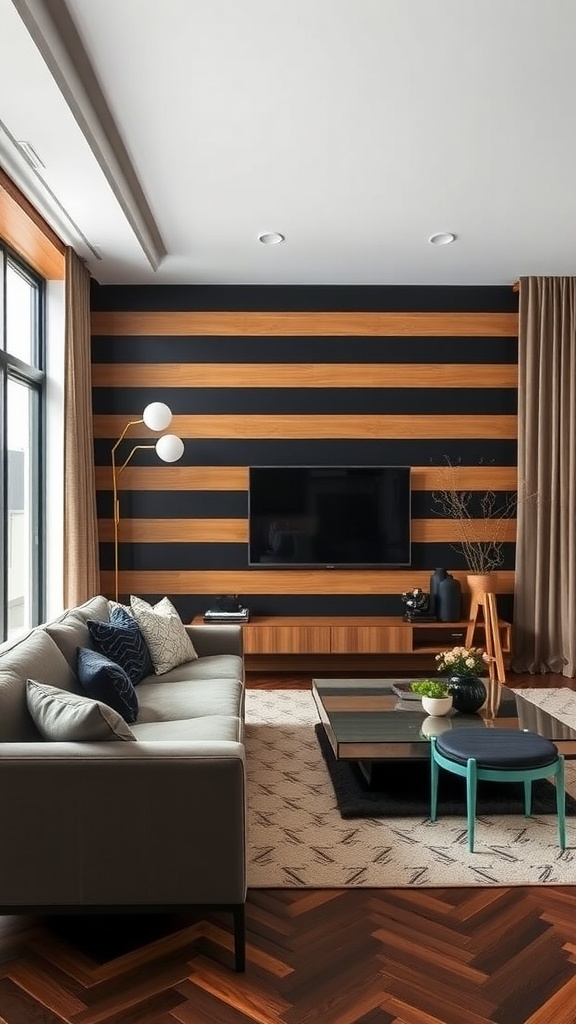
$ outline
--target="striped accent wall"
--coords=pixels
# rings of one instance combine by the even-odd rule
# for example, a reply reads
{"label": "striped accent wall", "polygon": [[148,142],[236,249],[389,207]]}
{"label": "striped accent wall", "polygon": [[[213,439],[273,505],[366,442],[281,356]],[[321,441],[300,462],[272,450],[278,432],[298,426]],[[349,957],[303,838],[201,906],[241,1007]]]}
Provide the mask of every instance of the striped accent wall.
{"label": "striped accent wall", "polygon": [[[400,592],[418,585],[425,589],[435,566],[444,566],[465,581],[465,563],[450,545],[458,540],[458,526],[436,515],[430,492],[442,485],[447,460],[458,465],[459,487],[473,491],[515,491],[517,458],[517,297],[510,288],[94,286],[92,301],[92,364],[96,479],[103,592],[113,594],[113,535],[110,451],[128,421],[138,419],[148,402],[165,401],[175,414],[170,429],[186,441],[183,459],[171,467],[159,462],[153,451],[139,450],[121,476],[120,570],[122,594],[138,593],[151,601],[168,593],[186,620],[203,611],[219,593],[238,593],[255,614],[401,615]],[[247,482],[249,465],[392,464],[412,466],[412,567],[400,570],[267,569],[247,566]],[[498,577],[500,615],[511,618],[514,575],[515,521],[506,523],[505,563]],[[135,444],[153,443],[155,436],[141,426],[130,430],[125,456]]]}

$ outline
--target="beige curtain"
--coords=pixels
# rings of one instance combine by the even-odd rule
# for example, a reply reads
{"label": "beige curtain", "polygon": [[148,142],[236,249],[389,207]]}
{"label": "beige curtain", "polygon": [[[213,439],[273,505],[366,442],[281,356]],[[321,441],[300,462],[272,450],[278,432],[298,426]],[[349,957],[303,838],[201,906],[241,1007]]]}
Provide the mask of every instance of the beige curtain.
{"label": "beige curtain", "polygon": [[518,471],[520,483],[525,482],[527,494],[537,494],[536,500],[521,503],[518,510],[515,599],[514,612],[513,667],[515,671],[538,673],[551,672],[576,677],[576,278],[533,278],[520,280]]}
{"label": "beige curtain", "polygon": [[65,419],[64,460],[64,601],[66,607],[75,606],[100,592],[100,581],[93,442],[91,378],[90,289],[90,276],[82,262],[72,249],[68,248],[66,254],[66,335],[64,415]]}

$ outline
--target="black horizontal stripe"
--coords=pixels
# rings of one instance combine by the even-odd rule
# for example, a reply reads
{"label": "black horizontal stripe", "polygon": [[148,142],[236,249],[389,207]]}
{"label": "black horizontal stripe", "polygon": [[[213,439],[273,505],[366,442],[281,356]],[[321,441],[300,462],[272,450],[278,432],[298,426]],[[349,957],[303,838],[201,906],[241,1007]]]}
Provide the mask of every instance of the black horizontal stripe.
{"label": "black horizontal stripe", "polygon": [[[122,519],[219,519],[246,519],[248,512],[248,491],[208,491],[194,490],[172,491],[148,491],[134,490],[120,492],[120,507]],[[97,496],[97,513],[100,518],[110,518],[112,514],[113,491],[98,491]]]}
{"label": "black horizontal stripe", "polygon": [[189,415],[270,415],[274,414],[331,415],[355,414],[362,415],[410,414],[467,415],[476,413],[482,415],[515,414],[517,410],[517,390],[512,388],[298,388],[178,388],[162,389],[161,398],[157,388],[130,388],[128,379],[124,388],[93,388],[93,410],[95,414],[132,414],[134,409],[143,409],[151,402],[165,399],[174,414]]}
{"label": "black horizontal stripe", "polygon": [[518,296],[508,286],[328,286],[162,285],[100,285],[92,282],[91,304],[92,310],[105,311],[265,311],[438,312],[515,312],[518,307]]}
{"label": "black horizontal stripe", "polygon": [[[450,437],[442,439],[258,439],[186,439],[183,457],[175,466],[328,465],[401,465],[446,467],[447,462],[469,466],[492,464],[499,466],[515,466],[517,458],[517,441],[510,439],[461,439]],[[95,461],[97,466],[110,466],[111,448],[116,439],[99,438],[94,441]],[[153,450],[144,450],[137,453],[130,465],[155,466],[161,464]]]}
{"label": "black horizontal stripe", "polygon": [[[212,543],[119,543],[119,569],[136,571],[203,570],[248,570],[248,544],[230,543],[226,544]],[[463,556],[448,543],[436,543],[422,544],[412,543],[412,558],[410,567],[399,567],[404,571],[432,570],[438,566],[447,566],[454,571],[466,570],[467,566]],[[113,568],[113,544],[104,542],[100,545],[101,557],[101,568],[109,570]],[[504,562],[500,568],[504,570],[514,570],[515,544],[503,543]],[[278,570],[284,567],[270,564],[270,570]],[[259,567],[256,571],[265,573],[265,567]],[[295,568],[287,564],[284,568],[289,569]]]}
{"label": "black horizontal stripe", "polygon": [[[173,491],[128,490],[120,492],[121,518],[146,519],[248,519],[248,492],[223,490],[189,490]],[[413,491],[411,497],[412,519],[425,519],[444,518],[439,515],[439,506],[433,500],[431,491]],[[97,513],[100,518],[110,518],[113,496],[111,490],[97,491]],[[481,489],[471,493],[469,509],[472,518],[483,518],[480,501],[485,490]],[[496,508],[502,508],[512,493],[496,491]]]}
{"label": "black horizontal stripe", "polygon": [[[404,609],[399,595],[359,595],[309,594],[295,595],[269,594],[259,594],[239,595],[242,604],[248,607],[252,616],[261,615],[329,616],[402,616]],[[206,609],[214,606],[215,594],[192,594],[190,595],[170,595],[171,600],[185,623],[190,622],[195,616],[203,614]],[[497,606],[499,617],[508,622],[512,622],[513,606],[513,595],[497,595]],[[153,605],[163,597],[165,593],[147,593],[139,595]],[[128,594],[120,597],[128,598]]]}
{"label": "black horizontal stripe", "polygon": [[334,337],[293,337],[147,336],[135,337],[95,335],[92,344],[92,362],[101,364],[132,363],[138,364],[195,363],[263,363],[278,364],[391,363],[516,364],[518,356],[517,338],[505,337]]}

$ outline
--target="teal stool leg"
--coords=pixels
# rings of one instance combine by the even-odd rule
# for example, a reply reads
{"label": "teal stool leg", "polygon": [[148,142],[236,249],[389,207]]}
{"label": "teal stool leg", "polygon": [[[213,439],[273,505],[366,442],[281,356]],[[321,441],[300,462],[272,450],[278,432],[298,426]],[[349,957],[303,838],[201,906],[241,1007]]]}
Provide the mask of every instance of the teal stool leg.
{"label": "teal stool leg", "polygon": [[532,782],[529,778],[524,781],[524,813],[527,818],[531,815],[532,805]]}
{"label": "teal stool leg", "polygon": [[566,834],[565,811],[565,785],[564,756],[559,754],[556,777],[556,795],[557,805],[558,827],[559,845],[561,850],[566,850]]}
{"label": "teal stool leg", "polygon": [[466,787],[467,789],[467,810],[468,842],[469,852],[474,852],[475,819],[476,813],[477,779],[477,763],[475,758],[469,758],[467,762]]}
{"label": "teal stool leg", "polygon": [[430,810],[430,817],[432,822],[436,821],[437,815],[437,802],[438,792],[439,770],[439,766],[436,760],[436,742],[435,737],[431,737],[431,787]]}

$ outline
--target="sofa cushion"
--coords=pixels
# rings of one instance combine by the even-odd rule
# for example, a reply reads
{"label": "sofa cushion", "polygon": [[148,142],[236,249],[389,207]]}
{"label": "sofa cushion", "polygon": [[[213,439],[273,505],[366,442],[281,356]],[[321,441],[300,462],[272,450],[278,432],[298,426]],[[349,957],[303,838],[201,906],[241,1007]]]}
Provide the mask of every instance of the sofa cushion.
{"label": "sofa cushion", "polygon": [[54,641],[66,659],[72,670],[76,671],[78,647],[94,648],[86,620],[72,611],[68,611],[65,615],[46,626],[46,631]]}
{"label": "sofa cushion", "polygon": [[97,595],[84,603],[68,611],[87,621],[89,619],[103,621],[107,621],[110,615],[110,611],[112,603],[105,597],[101,595]]}
{"label": "sofa cushion", "polygon": [[143,723],[158,721],[169,721],[198,718],[204,716],[230,716],[235,717],[241,714],[243,691],[242,685],[238,680],[228,679],[190,682],[152,682],[142,681],[138,688],[139,711],[138,722]]}
{"label": "sofa cushion", "polygon": [[[235,655],[214,655],[199,658],[193,661],[187,662],[162,675],[160,682],[199,681],[211,679],[223,679],[228,678],[242,681],[242,659]],[[155,674],[149,677],[145,677],[145,681],[159,681]]]}
{"label": "sofa cushion", "polygon": [[115,709],[127,723],[133,723],[136,719],[138,711],[138,701],[134,687],[127,672],[119,665],[99,652],[84,648],[78,648],[77,674],[80,684],[88,697],[102,702]]}
{"label": "sofa cushion", "polygon": [[149,650],[155,673],[161,675],[183,663],[197,658],[197,654],[178,613],[168,598],[164,597],[153,607],[139,597],[131,596],[130,600],[132,612],[141,630]]}
{"label": "sofa cushion", "polygon": [[53,621],[45,625],[45,630],[53,639],[66,658],[74,672],[76,668],[77,650],[80,646],[92,648],[93,644],[86,624],[88,619],[107,621],[109,617],[109,600],[103,596],[99,595],[91,599],[78,607],[66,610]]}
{"label": "sofa cushion", "polygon": [[121,605],[111,609],[110,620],[106,622],[88,619],[87,624],[93,644],[99,652],[118,664],[127,673],[133,686],[137,685],[143,677],[151,674],[154,670],[147,645],[136,621]]}
{"label": "sofa cushion", "polygon": [[113,709],[99,701],[29,679],[26,685],[26,698],[30,713],[41,735],[47,740],[61,742],[78,742],[116,740],[135,740],[135,736],[121,716]]}
{"label": "sofa cushion", "polygon": [[238,717],[214,715],[197,718],[164,722],[138,723],[132,727],[137,741],[227,741],[242,742],[242,723]]}
{"label": "sofa cushion", "polygon": [[22,639],[0,645],[0,742],[14,742],[38,739],[38,733],[28,711],[26,701],[26,678],[41,675],[46,682],[64,689],[73,691],[77,689],[76,677],[58,647],[42,627],[35,629]]}

